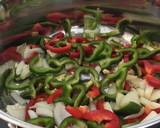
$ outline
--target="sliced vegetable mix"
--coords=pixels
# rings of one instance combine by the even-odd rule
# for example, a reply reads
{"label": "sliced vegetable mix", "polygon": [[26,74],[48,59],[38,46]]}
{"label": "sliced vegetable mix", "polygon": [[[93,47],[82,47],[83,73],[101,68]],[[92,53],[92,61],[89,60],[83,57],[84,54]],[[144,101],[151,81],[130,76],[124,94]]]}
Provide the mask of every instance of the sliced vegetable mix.
{"label": "sliced vegetable mix", "polygon": [[[85,128],[119,128],[140,123],[145,122],[159,115],[160,105],[159,101],[160,97],[160,49],[158,43],[160,40],[158,31],[145,31],[138,35],[136,33],[128,42],[122,37],[126,29],[132,22],[119,15],[107,14],[99,9],[95,10],[94,9],[82,8],[81,10],[70,13],[56,12],[51,13],[46,16],[46,22],[40,22],[35,24],[32,29],[31,32],[32,37],[27,43],[19,46],[11,47],[0,53],[0,62],[2,67],[11,60],[15,62],[12,67],[7,67],[5,71],[1,73],[0,82],[1,80],[0,87],[5,91],[12,92],[17,91],[21,99],[25,99],[27,103],[21,106],[21,114],[17,115],[13,115],[18,111],[17,105],[11,105],[7,107],[8,113],[20,119],[32,124],[51,128],[55,127],[62,128],[76,127]],[[72,30],[72,24],[82,22],[84,21],[83,31],[75,34]],[[116,25],[115,29],[109,32],[102,32],[102,25]],[[58,26],[55,31],[51,28]],[[32,38],[37,39],[36,42]]]}

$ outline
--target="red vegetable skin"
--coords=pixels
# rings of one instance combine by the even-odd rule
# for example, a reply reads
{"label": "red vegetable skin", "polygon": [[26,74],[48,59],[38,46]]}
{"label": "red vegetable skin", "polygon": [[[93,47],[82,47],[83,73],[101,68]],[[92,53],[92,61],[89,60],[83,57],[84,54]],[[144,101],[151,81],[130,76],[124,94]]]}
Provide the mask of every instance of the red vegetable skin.
{"label": "red vegetable skin", "polygon": [[55,92],[48,97],[47,102],[48,104],[52,104],[54,101],[56,99],[62,95],[62,90],[63,92],[62,88],[58,88]]}
{"label": "red vegetable skin", "polygon": [[37,102],[44,101],[46,101],[48,97],[49,96],[45,94],[41,94],[39,95],[35,98],[33,98],[26,104],[25,111],[25,120],[28,120],[29,118],[28,109],[29,111],[30,107],[34,106]]}
{"label": "red vegetable skin", "polygon": [[60,47],[59,48],[51,46],[49,43],[46,43],[45,45],[46,49],[47,49],[54,53],[59,53],[60,54],[64,53],[69,52],[71,48],[71,44],[67,44],[66,46]]}
{"label": "red vegetable skin", "polygon": [[124,88],[124,90],[129,91],[131,90],[131,86],[130,86],[128,81],[125,81]]}
{"label": "red vegetable skin", "polygon": [[72,45],[68,43],[67,45],[60,47],[54,47],[55,43],[63,39],[64,37],[64,33],[60,32],[53,36],[54,37],[50,40],[52,41],[46,42],[45,41],[45,45],[46,49],[47,49],[54,53],[59,53],[60,54],[64,53],[69,52],[72,46]]}
{"label": "red vegetable skin", "polygon": [[158,54],[154,56],[151,58],[156,61],[160,61],[160,54]]}
{"label": "red vegetable skin", "polygon": [[50,41],[51,43],[55,43],[63,39],[64,37],[64,33],[62,32],[58,32],[60,33],[55,34]]}
{"label": "red vegetable skin", "polygon": [[99,110],[104,110],[105,109],[104,106],[104,99],[99,99],[98,101],[97,99],[96,105],[96,109]]}
{"label": "red vegetable skin", "polygon": [[98,110],[88,111],[88,109],[87,109],[88,107],[86,109],[86,106],[84,106],[84,109],[81,105],[79,108],[75,108],[70,106],[67,106],[66,109],[72,116],[78,118],[78,119],[82,119],[92,121],[96,121],[97,123],[106,122],[104,128],[120,128],[120,123],[119,119],[115,114],[110,111],[106,110]]}
{"label": "red vegetable skin", "polygon": [[87,40],[87,38],[76,36],[72,37],[70,37],[67,41],[70,43],[85,43]]}
{"label": "red vegetable skin", "polygon": [[73,51],[69,52],[69,57],[72,59],[81,57],[80,56],[80,51],[78,49],[77,51]]}
{"label": "red vegetable skin", "polygon": [[79,108],[75,108],[71,106],[66,106],[66,110],[74,117],[79,119],[83,119],[84,114],[85,114],[89,111],[88,106],[80,106]]}
{"label": "red vegetable skin", "polygon": [[120,123],[119,119],[115,114],[110,111],[106,110],[94,110],[92,111],[91,111],[85,114],[84,119],[91,121],[95,121],[99,123],[104,122],[106,122],[104,126],[104,128],[120,128]]}
{"label": "red vegetable skin", "polygon": [[94,85],[90,88],[92,89],[88,91],[87,96],[90,98],[94,98],[100,95],[100,93],[99,88],[95,85]]}
{"label": "red vegetable skin", "polygon": [[4,51],[0,53],[0,64],[2,64],[10,60],[19,61],[23,60],[22,59],[21,55],[16,51],[17,49],[17,47],[12,47],[8,48]]}
{"label": "red vegetable skin", "polygon": [[83,48],[86,56],[90,56],[93,52],[94,51],[94,47],[90,45],[86,46],[83,47]]}
{"label": "red vegetable skin", "polygon": [[149,75],[149,74],[145,76],[145,78],[149,85],[155,88],[159,89],[160,87],[160,80],[152,75]]}

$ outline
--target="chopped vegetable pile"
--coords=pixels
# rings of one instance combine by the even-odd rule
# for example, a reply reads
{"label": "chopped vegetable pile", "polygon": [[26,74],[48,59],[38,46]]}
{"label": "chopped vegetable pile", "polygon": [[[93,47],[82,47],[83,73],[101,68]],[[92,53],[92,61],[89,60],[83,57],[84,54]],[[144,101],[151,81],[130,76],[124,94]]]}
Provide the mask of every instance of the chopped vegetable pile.
{"label": "chopped vegetable pile", "polygon": [[[160,109],[160,105],[159,101],[160,97],[160,49],[157,43],[160,41],[160,32],[154,31],[146,31],[139,34],[134,33],[130,40],[124,40],[123,35],[131,22],[119,15],[107,14],[98,9],[97,10],[84,8],[82,10],[68,13],[60,12],[54,12],[47,15],[47,22],[40,22],[35,24],[29,33],[32,38],[28,38],[22,45],[10,47],[0,53],[0,63],[3,68],[0,79],[1,81],[0,86],[5,91],[10,93],[17,102],[15,105],[7,105],[6,110],[9,114],[19,119],[35,125],[43,126],[49,128],[70,128],[74,127],[85,128],[117,128],[126,127],[147,121],[155,117],[159,116]],[[72,31],[75,22],[84,30],[78,34]],[[115,25],[116,27],[109,32],[102,32],[102,28],[106,25]],[[82,26],[82,20],[84,24]]]}

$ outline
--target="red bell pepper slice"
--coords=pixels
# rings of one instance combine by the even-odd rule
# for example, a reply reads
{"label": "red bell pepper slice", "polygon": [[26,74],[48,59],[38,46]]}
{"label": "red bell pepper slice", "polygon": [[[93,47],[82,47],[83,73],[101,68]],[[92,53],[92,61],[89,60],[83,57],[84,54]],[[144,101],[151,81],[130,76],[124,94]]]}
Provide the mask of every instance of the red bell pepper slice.
{"label": "red bell pepper slice", "polygon": [[120,128],[120,123],[119,119],[115,114],[110,111],[106,110],[99,110],[87,111],[89,110],[85,108],[87,107],[84,107],[80,106],[79,108],[75,108],[70,106],[67,106],[66,109],[71,115],[79,119],[82,119],[91,121],[95,121],[99,123],[103,122],[107,122],[106,123],[104,126],[104,128]]}
{"label": "red bell pepper slice", "polygon": [[51,52],[58,53],[64,53],[69,52],[70,48],[71,50],[72,45],[70,44],[64,45],[66,46],[58,47],[54,47],[55,43],[63,39],[64,37],[64,33],[62,32],[60,32],[55,35],[53,37],[50,41],[46,42],[45,41],[45,45],[46,49],[50,50]]}
{"label": "red bell pepper slice", "polygon": [[99,88],[95,85],[94,85],[90,88],[92,89],[88,91],[87,96],[90,98],[94,98],[100,95],[100,93]]}
{"label": "red bell pepper slice", "polygon": [[47,19],[52,22],[59,22],[63,20],[67,17],[66,14],[65,14],[61,12],[51,12],[53,13],[49,13],[47,16]]}
{"label": "red bell pepper slice", "polygon": [[74,117],[78,118],[79,119],[83,119],[84,117],[83,118],[84,114],[85,114],[89,111],[88,106],[81,106],[77,108],[70,106],[66,106],[66,110]]}
{"label": "red bell pepper slice", "polygon": [[72,59],[81,57],[80,56],[80,51],[78,50],[76,51],[69,52],[69,57]]}
{"label": "red bell pepper slice", "polygon": [[90,56],[93,52],[94,51],[94,47],[90,45],[86,46],[83,47],[83,48],[86,56]]}
{"label": "red bell pepper slice", "polygon": [[62,88],[58,88],[55,92],[48,97],[47,102],[48,104],[52,104],[54,101],[56,99],[62,95],[62,90],[63,92]]}
{"label": "red bell pepper slice", "polygon": [[149,85],[155,88],[158,88],[159,90],[160,86],[160,80],[152,75],[149,74],[145,76],[145,78]]}
{"label": "red bell pepper slice", "polygon": [[45,44],[46,49],[50,50],[52,52],[61,54],[64,53],[69,52],[70,48],[71,50],[72,45],[70,44],[68,44],[62,47],[56,47],[52,46],[48,43]]}
{"label": "red bell pepper slice", "polygon": [[58,32],[60,33],[55,34],[52,38],[50,42],[54,42],[54,43],[59,41],[63,39],[64,37],[64,33],[62,32]]}
{"label": "red bell pepper slice", "polygon": [[76,36],[68,38],[67,42],[68,41],[70,43],[85,43],[87,40],[87,38]]}
{"label": "red bell pepper slice", "polygon": [[34,106],[37,102],[44,101],[46,101],[48,97],[48,95],[44,94],[40,94],[36,96],[37,97],[32,99],[26,104],[25,111],[25,120],[28,120],[29,118],[28,109],[29,111],[30,107]]}
{"label": "red bell pepper slice", "polygon": [[105,109],[104,106],[104,99],[99,99],[98,101],[97,99],[96,105],[96,109],[99,110],[104,110]]}
{"label": "red bell pepper slice", "polygon": [[95,121],[99,123],[104,122],[106,122],[104,126],[104,128],[120,128],[120,121],[117,115],[116,116],[113,112],[106,110],[95,110],[91,111],[87,113],[84,115],[84,119],[91,121]]}
{"label": "red bell pepper slice", "polygon": [[158,64],[154,64],[153,67],[153,73],[155,73],[160,72],[160,65]]}
{"label": "red bell pepper slice", "polygon": [[4,51],[1,53],[0,52],[0,56],[1,60],[0,58],[0,64],[2,64],[10,60],[19,61],[23,60],[22,59],[21,55],[16,51],[17,49],[17,47],[12,47],[8,48]]}
{"label": "red bell pepper slice", "polygon": [[131,90],[131,86],[130,86],[128,81],[125,81],[124,88],[124,90],[129,91]]}
{"label": "red bell pepper slice", "polygon": [[160,61],[160,54],[158,54],[154,56],[151,58],[156,61]]}
{"label": "red bell pepper slice", "polygon": [[153,74],[154,70],[153,65],[147,60],[143,60],[138,62],[140,64],[138,65],[142,65],[144,69],[144,71],[142,71],[146,74],[144,75],[149,74]]}

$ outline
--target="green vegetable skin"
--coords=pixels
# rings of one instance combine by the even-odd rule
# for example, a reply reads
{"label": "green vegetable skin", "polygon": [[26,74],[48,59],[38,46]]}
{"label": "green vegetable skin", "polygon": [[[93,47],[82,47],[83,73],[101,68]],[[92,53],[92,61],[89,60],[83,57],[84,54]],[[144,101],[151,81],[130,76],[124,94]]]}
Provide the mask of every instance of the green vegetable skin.
{"label": "green vegetable skin", "polygon": [[[33,106],[36,102],[43,101],[47,101],[48,104],[59,102],[63,102],[66,108],[71,105],[72,110],[70,111],[71,116],[64,119],[58,127],[63,128],[74,125],[81,128],[120,128],[123,124],[120,127],[119,119],[129,115],[138,113],[144,105],[128,99],[127,97],[131,90],[125,90],[125,84],[129,70],[133,70],[133,74],[143,79],[146,72],[141,70],[142,66],[139,64],[139,60],[148,59],[160,53],[160,49],[153,46],[155,41],[160,41],[160,32],[154,31],[149,31],[143,32],[139,35],[135,34],[131,40],[131,44],[127,47],[125,45],[115,41],[107,42],[109,37],[119,37],[123,35],[126,29],[132,22],[124,18],[118,22],[114,30],[108,33],[100,33],[100,25],[103,14],[101,10],[97,9],[97,10],[85,8],[81,8],[83,14],[77,16],[66,15],[65,13],[52,13],[47,16],[47,21],[41,23],[41,28],[37,28],[40,35],[34,36],[33,38],[38,38],[37,45],[45,52],[32,57],[30,62],[26,63],[29,65],[30,72],[30,76],[23,80],[16,80],[16,68],[8,70],[0,77],[0,87],[5,91],[20,90],[23,98],[31,100],[30,101],[25,113],[27,113],[29,108]],[[96,108],[98,113],[93,115],[92,111],[86,109],[86,106],[90,106],[91,102],[96,105],[97,99],[103,98],[105,102],[117,102],[119,92],[126,97],[125,105],[120,106],[116,109],[112,106],[113,113]],[[40,116],[33,119],[27,119],[26,121],[33,124],[43,126],[50,128],[56,126],[54,117],[48,117]],[[74,21],[79,16],[84,16],[84,32],[76,38],[72,33],[71,28]],[[66,34],[60,33],[52,37],[47,36],[48,27],[56,26],[57,25],[62,26]],[[109,113],[109,120],[103,112]],[[90,77],[86,79],[81,79],[84,75]],[[128,58],[126,62],[124,62],[126,54]],[[90,50],[84,48],[90,45]],[[105,74],[103,71],[107,69],[109,71]],[[88,116],[84,117],[84,113],[88,113]],[[104,103],[99,106],[103,109]],[[150,50],[147,46],[151,47],[154,50]],[[70,56],[71,51],[75,55]],[[155,81],[148,79],[154,84]],[[40,96],[40,100],[35,98]],[[128,97],[130,99],[134,99],[134,97]],[[13,55],[13,60],[17,60],[14,57]],[[72,38],[72,41],[67,41]],[[33,40],[29,43],[34,43]],[[97,67],[101,69],[96,70]],[[155,63],[159,63],[156,60]]]}

